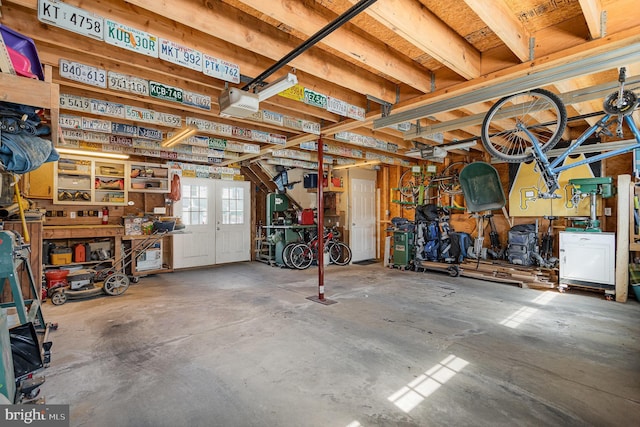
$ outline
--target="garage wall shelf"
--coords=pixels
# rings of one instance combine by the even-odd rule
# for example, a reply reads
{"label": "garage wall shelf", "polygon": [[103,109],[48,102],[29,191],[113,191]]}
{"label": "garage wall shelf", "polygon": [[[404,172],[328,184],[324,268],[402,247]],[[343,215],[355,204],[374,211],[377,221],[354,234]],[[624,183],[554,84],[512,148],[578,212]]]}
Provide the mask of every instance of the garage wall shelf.
{"label": "garage wall shelf", "polygon": [[122,162],[92,159],[76,156],[66,156],[60,158],[54,171],[54,204],[87,205],[125,205],[127,201],[128,178],[125,174],[126,164]]}
{"label": "garage wall shelf", "polygon": [[129,170],[130,183],[128,191],[133,192],[164,193],[169,192],[169,179],[168,166],[162,164],[135,162],[131,162]]}

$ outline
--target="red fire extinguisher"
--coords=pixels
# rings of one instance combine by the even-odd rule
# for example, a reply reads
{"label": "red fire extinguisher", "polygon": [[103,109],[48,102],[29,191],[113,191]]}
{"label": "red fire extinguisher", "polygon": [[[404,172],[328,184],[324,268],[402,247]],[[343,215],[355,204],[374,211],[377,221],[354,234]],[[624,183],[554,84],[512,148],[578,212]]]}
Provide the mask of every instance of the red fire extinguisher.
{"label": "red fire extinguisher", "polygon": [[107,226],[109,217],[109,212],[108,207],[103,207],[102,212],[102,224]]}

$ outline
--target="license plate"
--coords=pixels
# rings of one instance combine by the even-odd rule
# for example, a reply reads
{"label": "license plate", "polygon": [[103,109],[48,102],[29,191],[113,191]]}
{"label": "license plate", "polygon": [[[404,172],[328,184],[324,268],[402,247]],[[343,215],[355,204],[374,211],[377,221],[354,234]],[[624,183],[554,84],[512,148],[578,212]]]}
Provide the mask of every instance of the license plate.
{"label": "license plate", "polygon": [[269,138],[269,133],[264,131],[252,130],[251,133],[251,138],[254,142],[255,141],[267,143]]}
{"label": "license plate", "polygon": [[92,132],[84,132],[84,135],[83,140],[86,142],[105,144],[108,144],[109,142],[110,135],[106,133]]}
{"label": "license plate", "polygon": [[148,128],[143,127],[139,126],[138,129],[138,137],[143,138],[159,141],[163,140],[163,135],[162,131],[158,129]]}
{"label": "license plate", "polygon": [[249,153],[256,154],[260,152],[260,147],[259,145],[251,144],[243,144],[243,152],[245,153]]}
{"label": "license plate", "polygon": [[233,132],[233,126],[228,124],[219,123],[216,128],[217,132],[216,133],[221,135],[228,136],[232,136]]}
{"label": "license plate", "polygon": [[355,119],[360,121],[364,121],[366,112],[364,108],[358,107],[353,105],[349,105],[349,108],[347,113],[347,117]]}
{"label": "license plate", "polygon": [[[168,151],[164,151],[164,150],[160,152],[160,157],[164,159],[174,160],[178,159],[178,153],[176,152]],[[184,174],[185,171],[184,170],[183,173]],[[188,171],[186,171],[186,172],[190,172]]]}
{"label": "license plate", "polygon": [[82,117],[78,116],[60,115],[59,118],[59,123],[60,127],[68,129],[82,129]]}
{"label": "license plate", "polygon": [[146,149],[158,149],[159,145],[158,141],[156,141],[145,139],[135,138],[133,141],[133,146],[137,148]]}
{"label": "license plate", "polygon": [[281,96],[298,101],[304,101],[305,97],[305,90],[303,86],[296,84],[290,88],[283,91],[277,95]]}
{"label": "license plate", "polygon": [[62,131],[63,138],[66,140],[84,140],[84,132],[80,130],[70,130],[66,129]]}
{"label": "license plate", "polygon": [[215,125],[213,122],[202,119],[190,117],[186,117],[186,123],[195,125],[199,130],[209,132],[213,132]]}
{"label": "license plate", "polygon": [[86,112],[90,112],[90,108],[89,99],[85,97],[66,94],[60,94],[59,99],[59,108],[65,109]]}
{"label": "license plate", "polygon": [[147,109],[126,105],[125,108],[125,118],[130,120],[137,121],[151,122],[155,122],[155,111]]}
{"label": "license plate", "polygon": [[269,137],[269,142],[273,144],[282,145],[286,145],[287,140],[286,136],[275,134],[270,134]]}
{"label": "license plate", "polygon": [[270,123],[278,125],[283,126],[283,115],[279,113],[272,112],[267,110],[262,110],[263,121],[266,123]]}
{"label": "license plate", "polygon": [[309,121],[303,120],[302,126],[302,130],[305,132],[317,135],[320,135],[320,129],[321,131],[320,123],[311,122]]}
{"label": "license plate", "polygon": [[209,152],[208,148],[203,147],[199,147],[195,146],[196,147],[189,147],[192,154],[197,155],[207,155],[210,153]]}
{"label": "license plate", "polygon": [[327,103],[327,96],[323,94],[304,88],[304,101],[306,104],[326,109]]}
{"label": "license plate", "polygon": [[195,146],[208,147],[209,147],[209,137],[200,135],[195,135],[188,139],[190,139],[190,144]]}
{"label": "license plate", "polygon": [[149,56],[158,58],[158,38],[154,35],[114,21],[106,18],[105,25],[104,39],[106,43],[143,54]]}
{"label": "license plate", "polygon": [[149,81],[149,95],[152,97],[172,102],[183,103],[183,90],[179,88],[167,85],[153,81]]}
{"label": "license plate", "polygon": [[100,132],[109,133],[111,132],[111,121],[93,118],[89,118],[83,117],[82,120],[82,128],[83,130]]}
{"label": "license plate", "polygon": [[109,89],[122,91],[129,92],[128,85],[128,76],[124,74],[110,71],[108,73],[108,83]]}
{"label": "license plate", "polygon": [[93,114],[109,116],[111,117],[124,118],[125,110],[124,104],[113,103],[106,101],[91,99],[90,102],[90,112]]}
{"label": "license plate", "polygon": [[203,68],[202,70],[204,74],[212,77],[235,83],[240,83],[240,70],[238,65],[204,54],[203,55]]}
{"label": "license plate", "polygon": [[196,93],[184,90],[183,93],[183,97],[182,102],[183,104],[206,110],[211,110],[211,97],[206,95]]}
{"label": "license plate", "polygon": [[234,125],[232,133],[232,136],[243,139],[251,139],[251,135],[252,133],[250,129],[243,128],[235,126]]}
{"label": "license plate", "polygon": [[327,97],[327,107],[326,107],[328,111],[342,116],[346,116],[348,111],[348,103],[339,99],[332,97]]}
{"label": "license plate", "polygon": [[123,146],[132,147],[133,145],[133,139],[130,137],[123,136],[111,135],[109,139],[110,144]]}
{"label": "license plate", "polygon": [[226,151],[239,152],[243,152],[243,144],[241,144],[233,142],[227,142]]}
{"label": "license plate", "polygon": [[84,10],[61,2],[56,0],[38,0],[38,19],[44,23],[49,24],[99,40],[103,40],[104,21],[102,17]]}
{"label": "license plate", "polygon": [[224,139],[218,138],[210,138],[212,137],[208,138],[208,147],[212,149],[218,149],[222,150],[226,149],[227,143],[228,142]]}
{"label": "license plate", "polygon": [[128,88],[129,92],[136,94],[145,96],[149,96],[149,81],[145,79],[132,76],[129,76],[128,84]]}
{"label": "license plate", "polygon": [[138,128],[137,126],[128,124],[112,122],[111,133],[118,135],[131,136],[137,136]]}
{"label": "license plate", "polygon": [[223,159],[224,157],[225,159],[225,152],[221,150],[218,150],[210,149],[208,153],[209,158],[210,157]]}
{"label": "license plate", "polygon": [[94,67],[88,65],[66,60],[61,58],[59,61],[59,70],[61,77],[106,89],[107,85],[107,74],[105,70]]}
{"label": "license plate", "polygon": [[303,120],[288,116],[284,116],[284,127],[285,127],[298,130],[302,130],[302,121]]}
{"label": "license plate", "polygon": [[172,63],[201,72],[203,63],[202,58],[202,53],[194,49],[187,47],[166,39],[160,38],[159,58]]}
{"label": "license plate", "polygon": [[180,127],[182,120],[181,116],[168,113],[156,112],[156,123],[167,126],[172,127]]}

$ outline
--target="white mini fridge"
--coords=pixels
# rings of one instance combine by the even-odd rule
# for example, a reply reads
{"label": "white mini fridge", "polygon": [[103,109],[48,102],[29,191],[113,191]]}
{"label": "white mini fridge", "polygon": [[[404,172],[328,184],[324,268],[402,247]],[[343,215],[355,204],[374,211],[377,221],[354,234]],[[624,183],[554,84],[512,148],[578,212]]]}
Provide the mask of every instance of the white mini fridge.
{"label": "white mini fridge", "polygon": [[563,291],[572,286],[600,289],[604,289],[606,294],[611,295],[615,294],[615,233],[599,232],[559,232],[559,247],[559,290]]}

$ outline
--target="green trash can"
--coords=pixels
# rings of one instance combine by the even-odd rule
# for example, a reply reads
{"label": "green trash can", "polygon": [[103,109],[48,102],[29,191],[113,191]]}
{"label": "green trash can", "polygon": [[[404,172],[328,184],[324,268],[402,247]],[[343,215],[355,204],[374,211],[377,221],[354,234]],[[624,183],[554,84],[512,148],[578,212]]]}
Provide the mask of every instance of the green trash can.
{"label": "green trash can", "polygon": [[411,267],[414,259],[414,233],[407,231],[394,231],[393,236],[393,265],[395,268],[406,269]]}

